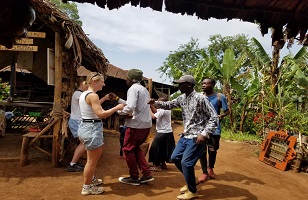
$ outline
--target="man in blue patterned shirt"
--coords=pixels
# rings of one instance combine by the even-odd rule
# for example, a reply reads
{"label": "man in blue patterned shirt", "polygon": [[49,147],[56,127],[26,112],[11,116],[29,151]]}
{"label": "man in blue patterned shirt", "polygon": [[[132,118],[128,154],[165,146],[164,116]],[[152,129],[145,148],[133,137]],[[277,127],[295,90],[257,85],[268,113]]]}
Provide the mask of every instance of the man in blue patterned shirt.
{"label": "man in blue patterned shirt", "polygon": [[173,152],[171,158],[174,163],[184,176],[187,185],[186,185],[180,189],[181,195],[177,196],[177,199],[183,200],[196,198],[198,196],[197,191],[194,167],[200,156],[206,147],[205,142],[209,137],[209,135],[213,134],[218,125],[218,116],[213,106],[208,100],[208,98],[194,90],[195,80],[192,75],[184,75],[178,80],[173,82],[178,84],[178,87],[182,94],[174,100],[165,102],[159,102],[151,99],[148,104],[154,104],[155,107],[165,109],[170,109],[179,107],[182,108],[182,114],[184,125],[184,131]]}

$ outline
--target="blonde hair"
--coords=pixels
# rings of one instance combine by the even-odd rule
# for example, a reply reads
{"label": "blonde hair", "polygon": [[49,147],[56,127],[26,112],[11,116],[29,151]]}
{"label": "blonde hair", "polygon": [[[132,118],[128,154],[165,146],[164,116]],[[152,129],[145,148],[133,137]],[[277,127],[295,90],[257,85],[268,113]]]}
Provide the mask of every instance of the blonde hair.
{"label": "blonde hair", "polygon": [[89,73],[86,79],[86,83],[89,84],[90,84],[91,80],[92,81],[102,80],[100,79],[104,80],[104,76],[98,72],[92,72],[90,73]]}

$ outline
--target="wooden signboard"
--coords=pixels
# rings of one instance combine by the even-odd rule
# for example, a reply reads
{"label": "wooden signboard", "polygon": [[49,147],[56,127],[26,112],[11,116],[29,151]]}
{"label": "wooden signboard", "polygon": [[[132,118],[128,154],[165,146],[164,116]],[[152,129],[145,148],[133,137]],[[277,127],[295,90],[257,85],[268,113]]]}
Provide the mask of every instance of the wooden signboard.
{"label": "wooden signboard", "polygon": [[21,39],[16,41],[17,44],[33,44],[33,39],[27,38],[23,38]]}
{"label": "wooden signboard", "polygon": [[0,50],[13,51],[38,51],[38,46],[22,45],[15,45],[10,49],[9,49],[4,46],[0,45]]}
{"label": "wooden signboard", "polygon": [[27,37],[30,38],[46,38],[46,33],[44,32],[34,32],[28,31],[27,33]]}

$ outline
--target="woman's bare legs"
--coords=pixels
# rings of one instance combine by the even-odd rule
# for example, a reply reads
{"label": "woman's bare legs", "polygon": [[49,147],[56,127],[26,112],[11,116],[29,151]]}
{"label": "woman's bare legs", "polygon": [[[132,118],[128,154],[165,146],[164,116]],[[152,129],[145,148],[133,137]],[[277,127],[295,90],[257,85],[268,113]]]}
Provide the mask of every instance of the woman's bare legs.
{"label": "woman's bare legs", "polygon": [[102,153],[102,147],[99,147],[99,148],[92,150],[87,150],[87,162],[84,169],[84,184],[86,185],[90,185],[96,169],[97,163]]}

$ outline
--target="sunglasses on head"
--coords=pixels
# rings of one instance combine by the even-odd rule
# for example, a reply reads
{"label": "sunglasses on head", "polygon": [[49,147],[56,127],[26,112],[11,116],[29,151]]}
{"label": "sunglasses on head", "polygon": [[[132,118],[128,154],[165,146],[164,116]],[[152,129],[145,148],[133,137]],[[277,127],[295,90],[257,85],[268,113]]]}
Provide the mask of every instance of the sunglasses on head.
{"label": "sunglasses on head", "polygon": [[98,71],[91,79],[95,78],[93,77],[101,76],[101,75]]}

